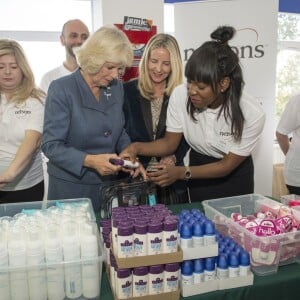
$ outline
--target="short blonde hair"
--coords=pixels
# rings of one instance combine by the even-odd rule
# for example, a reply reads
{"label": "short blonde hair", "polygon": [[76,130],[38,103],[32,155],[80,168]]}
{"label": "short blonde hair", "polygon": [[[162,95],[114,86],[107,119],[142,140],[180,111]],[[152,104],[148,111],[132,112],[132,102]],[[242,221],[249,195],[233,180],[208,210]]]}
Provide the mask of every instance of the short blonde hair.
{"label": "short blonde hair", "polygon": [[107,25],[102,27],[93,33],[85,42],[80,48],[75,51],[76,56],[79,66],[90,74],[94,74],[98,72],[105,62],[109,62],[118,63],[122,64],[124,67],[131,66],[133,58],[133,49],[131,44],[124,32],[114,26]]}
{"label": "short blonde hair", "polygon": [[[20,103],[26,101],[30,97],[35,98],[41,101],[45,99],[45,93],[40,89],[36,87],[35,82],[34,75],[27,59],[24,51],[20,44],[17,41],[9,39],[0,39],[0,56],[7,55],[12,55],[15,57],[17,64],[21,71],[22,75],[22,79],[21,84],[17,87],[12,96],[11,100]],[[1,92],[1,86],[0,89]]]}
{"label": "short blonde hair", "polygon": [[144,98],[149,99],[153,99],[154,92],[152,83],[151,78],[148,71],[148,63],[151,55],[151,51],[158,48],[163,48],[169,51],[170,56],[171,72],[167,80],[167,85],[165,90],[165,94],[169,96],[175,87],[183,82],[183,70],[182,61],[179,46],[177,40],[173,36],[169,34],[160,33],[153,36],[148,42],[144,50],[139,66],[139,74],[138,87],[141,94]]}

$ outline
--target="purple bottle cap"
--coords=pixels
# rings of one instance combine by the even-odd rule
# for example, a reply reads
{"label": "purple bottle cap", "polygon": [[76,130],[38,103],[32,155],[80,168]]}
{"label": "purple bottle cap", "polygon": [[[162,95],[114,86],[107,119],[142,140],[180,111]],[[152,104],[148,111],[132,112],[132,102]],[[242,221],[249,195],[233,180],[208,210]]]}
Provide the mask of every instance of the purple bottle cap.
{"label": "purple bottle cap", "polygon": [[173,231],[177,230],[178,226],[178,224],[177,220],[168,220],[164,222],[163,225],[163,230],[166,231]]}
{"label": "purple bottle cap", "polygon": [[104,228],[109,227],[111,227],[111,219],[105,218],[107,219],[101,219],[100,222],[100,226]]}
{"label": "purple bottle cap", "polygon": [[117,277],[120,278],[126,278],[130,276],[131,274],[131,269],[127,269],[128,268],[124,269],[118,269],[117,272]]}
{"label": "purple bottle cap", "polygon": [[179,263],[168,263],[166,264],[165,265],[165,271],[170,272],[175,272],[179,270]]}
{"label": "purple bottle cap", "polygon": [[146,234],[148,231],[148,226],[145,222],[144,224],[140,223],[135,223],[134,226],[134,233],[139,234]]}
{"label": "purple bottle cap", "polygon": [[163,223],[159,222],[151,222],[153,223],[149,223],[148,226],[148,232],[151,233],[158,233],[162,232],[163,228]]}
{"label": "purple bottle cap", "polygon": [[149,270],[147,266],[139,266],[141,267],[137,267],[133,268],[133,275],[140,276],[144,276],[148,274]]}
{"label": "purple bottle cap", "polygon": [[128,236],[132,235],[134,231],[133,224],[131,224],[119,223],[118,228],[118,236]]}
{"label": "purple bottle cap", "polygon": [[118,224],[123,221],[127,221],[128,220],[127,216],[123,215],[122,218],[117,218],[113,219],[112,224],[112,226],[116,228],[117,226],[118,228]]}
{"label": "purple bottle cap", "polygon": [[149,267],[149,273],[152,274],[159,274],[163,272],[164,271],[164,267],[161,263],[160,265],[153,265]]}

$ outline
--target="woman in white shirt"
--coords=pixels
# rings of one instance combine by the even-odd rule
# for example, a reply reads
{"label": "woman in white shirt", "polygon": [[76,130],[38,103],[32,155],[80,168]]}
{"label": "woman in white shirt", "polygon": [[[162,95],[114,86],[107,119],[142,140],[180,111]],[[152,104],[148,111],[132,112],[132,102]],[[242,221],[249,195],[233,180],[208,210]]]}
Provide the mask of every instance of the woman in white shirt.
{"label": "woman in white shirt", "polygon": [[[279,145],[281,149],[286,156],[284,166],[284,172],[285,182],[290,194],[295,194],[300,195],[300,93],[290,100],[287,104],[277,127],[276,134]],[[291,136],[291,139],[288,137]]]}
{"label": "woman in white shirt", "polygon": [[43,200],[44,188],[42,163],[40,147],[43,125],[44,105],[43,103],[45,96],[44,92],[35,87],[34,76],[21,46],[15,41],[7,39],[0,39],[0,203],[35,201],[39,201]]}
{"label": "woman in white shirt", "polygon": [[133,143],[122,153],[123,157],[129,156],[132,160],[137,155],[157,155],[162,156],[174,153],[183,135],[191,148],[189,159],[189,166],[159,166],[159,171],[148,174],[149,179],[162,186],[168,185],[179,179],[187,179],[190,192],[191,201],[201,201],[207,199],[226,197],[243,194],[254,193],[254,169],[251,154],[257,143],[262,132],[265,120],[265,115],[259,103],[242,92],[244,83],[238,56],[230,47],[227,42],[232,38],[235,32],[234,27],[220,27],[211,34],[213,40],[206,42],[193,52],[186,65],[185,72],[187,83],[175,88],[170,98],[167,115],[167,131],[165,137],[150,143]]}

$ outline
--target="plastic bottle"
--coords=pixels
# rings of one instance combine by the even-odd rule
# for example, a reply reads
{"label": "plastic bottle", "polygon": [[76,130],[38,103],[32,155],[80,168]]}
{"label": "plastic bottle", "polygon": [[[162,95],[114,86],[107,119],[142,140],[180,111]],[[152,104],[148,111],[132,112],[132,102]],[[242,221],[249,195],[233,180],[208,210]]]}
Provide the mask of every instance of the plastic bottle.
{"label": "plastic bottle", "polygon": [[86,230],[83,230],[81,236],[81,248],[82,270],[82,284],[83,296],[89,299],[98,297],[100,294],[100,273],[98,257],[98,243],[97,236],[93,232],[93,227],[91,223],[89,224],[85,224]]}
{"label": "plastic bottle", "polygon": [[148,255],[152,255],[161,254],[162,252],[162,234],[163,226],[162,222],[159,221],[155,222],[154,221],[148,224],[148,252],[147,250]]}
{"label": "plastic bottle", "polygon": [[48,224],[45,236],[45,253],[47,268],[47,282],[48,300],[61,300],[65,298],[64,278],[63,257],[63,249],[61,241],[59,234],[59,227],[54,223],[50,223],[52,224]]}
{"label": "plastic bottle", "polygon": [[162,238],[163,236],[162,251],[164,253],[170,253],[177,252],[178,250],[178,232],[177,227],[178,229],[178,224],[177,219],[173,219],[169,218],[163,222],[163,233]]}
{"label": "plastic bottle", "polygon": [[196,221],[192,226],[192,246],[195,247],[202,247],[204,245],[203,230],[202,224],[198,221]]}
{"label": "plastic bottle", "polygon": [[181,225],[180,232],[180,244],[182,249],[189,248],[193,247],[192,246],[192,231],[190,226],[191,225],[185,222]]}
{"label": "plastic bottle", "polygon": [[133,236],[134,230],[132,221],[128,221],[124,222],[124,221],[118,223],[117,239],[117,249],[118,257],[121,258],[132,257],[133,255]]}
{"label": "plastic bottle", "polygon": [[2,226],[0,228],[0,271],[1,269],[0,276],[0,291],[1,299],[4,300],[10,300],[10,285],[9,280],[8,263],[8,259],[7,242],[5,234],[5,230],[1,228]]}
{"label": "plastic bottle", "polygon": [[9,267],[19,267],[15,270],[11,270],[10,275],[11,300],[29,300],[29,292],[27,280],[27,271],[26,267],[27,263],[26,258],[26,247],[24,229],[18,226],[14,226],[9,229],[8,240]]}
{"label": "plastic bottle", "polygon": [[148,226],[146,222],[138,221],[137,220],[134,224],[133,244],[133,250],[134,256],[146,256],[147,254],[148,247],[147,238]]}
{"label": "plastic bottle", "polygon": [[164,272],[164,268],[162,264],[158,264],[160,265],[153,265],[149,267],[149,295],[152,295],[159,294],[163,293],[163,288]]}
{"label": "plastic bottle", "polygon": [[118,299],[124,299],[131,298],[132,296],[132,274],[131,269],[126,268],[124,269],[119,269],[117,270],[116,287],[116,294]]}
{"label": "plastic bottle", "polygon": [[186,260],[181,263],[181,278],[182,284],[186,284],[191,285],[194,283],[193,278],[193,261],[191,260]]}
{"label": "plastic bottle", "polygon": [[204,276],[204,281],[207,282],[205,281],[215,280],[216,274],[215,261],[215,257],[209,257],[205,258]]}
{"label": "plastic bottle", "polygon": [[42,234],[42,229],[38,227],[34,226],[29,229],[27,233],[27,259],[28,277],[28,281],[30,300],[46,300],[47,298],[46,270],[45,257],[44,246],[41,234]]}
{"label": "plastic bottle", "polygon": [[250,257],[249,253],[245,251],[241,251],[239,255],[240,257],[239,274],[241,276],[248,276],[250,273]]}
{"label": "plastic bottle", "polygon": [[224,254],[219,254],[218,258],[217,259],[217,276],[219,279],[223,279],[228,277],[228,272],[229,274],[228,267],[227,256]]}
{"label": "plastic bottle", "polygon": [[165,264],[164,271],[164,286],[163,291],[164,293],[169,292],[173,292],[178,290],[179,282],[179,263],[167,263],[169,264]]}
{"label": "plastic bottle", "polygon": [[71,299],[76,299],[82,295],[81,269],[80,262],[80,244],[77,230],[77,223],[70,221],[63,223],[63,251],[65,266],[65,292],[67,297]]}
{"label": "plastic bottle", "polygon": [[193,283],[195,284],[199,284],[199,283],[204,281],[204,259],[202,258],[197,258],[199,259],[194,259],[193,264]]}
{"label": "plastic bottle", "polygon": [[149,271],[147,266],[140,266],[142,267],[137,267],[133,268],[133,285],[132,283],[133,291],[133,297],[138,297],[147,296],[149,292]]}
{"label": "plastic bottle", "polygon": [[229,277],[238,277],[239,275],[239,260],[238,256],[234,253],[231,253],[229,256],[229,261],[228,265]]}
{"label": "plastic bottle", "polygon": [[214,224],[212,221],[208,220],[206,220],[206,222],[204,224],[204,245],[206,246],[211,245],[216,243],[215,225]]}

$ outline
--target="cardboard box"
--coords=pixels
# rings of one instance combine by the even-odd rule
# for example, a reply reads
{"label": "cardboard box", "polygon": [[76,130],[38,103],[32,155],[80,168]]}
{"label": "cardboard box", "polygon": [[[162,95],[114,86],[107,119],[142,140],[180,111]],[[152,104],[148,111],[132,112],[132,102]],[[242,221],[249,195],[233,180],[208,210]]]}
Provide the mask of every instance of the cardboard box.
{"label": "cardboard box", "polygon": [[[127,298],[127,300],[162,300],[179,300],[180,298],[180,290],[177,290],[179,291],[165,293],[154,295],[149,295],[141,297],[137,297]],[[114,298],[115,300],[119,300],[115,295]]]}
{"label": "cardboard box", "polygon": [[135,257],[121,258],[115,257],[117,264],[118,268],[122,269],[125,268],[132,268],[142,266],[148,266],[160,264],[164,264],[177,262],[181,262],[183,259],[183,253],[179,246],[177,252],[169,253],[164,253],[155,255],[151,255]]}

